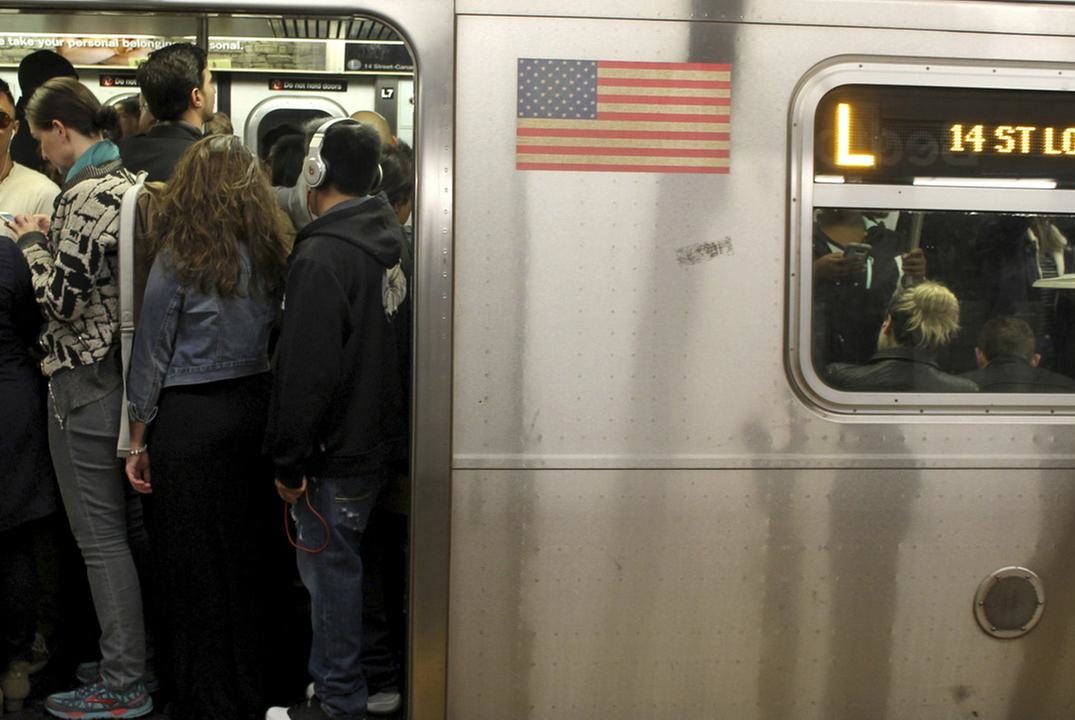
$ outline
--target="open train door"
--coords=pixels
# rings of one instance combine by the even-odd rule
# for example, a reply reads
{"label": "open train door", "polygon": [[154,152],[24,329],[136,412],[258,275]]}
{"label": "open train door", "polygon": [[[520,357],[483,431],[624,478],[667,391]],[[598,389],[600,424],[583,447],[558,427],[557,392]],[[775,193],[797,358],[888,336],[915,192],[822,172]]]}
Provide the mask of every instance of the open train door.
{"label": "open train door", "polygon": [[[211,68],[222,77],[220,110],[231,113],[229,87],[246,73],[258,72],[257,59],[279,66],[289,46],[299,54],[313,48],[336,75],[377,73],[378,58],[370,56],[370,47],[354,48],[351,44],[376,45],[379,40],[349,34],[371,26],[388,28],[414,68],[405,79],[375,89],[380,99],[404,98],[392,123],[398,135],[413,136],[416,177],[414,224],[415,268],[411,291],[413,304],[412,357],[408,625],[405,716],[413,720],[441,720],[446,717],[450,496],[453,261],[453,99],[454,33],[453,4],[432,0],[308,3],[270,0],[243,3],[239,14],[235,3],[159,0],[80,2],[73,0],[0,0],[1,28],[0,76],[13,78],[20,58],[35,49],[94,48],[73,63],[94,77],[103,71],[132,77],[140,56],[174,41],[196,42],[209,51]],[[267,85],[256,111],[234,115],[236,132],[253,148],[272,126],[320,116],[339,116],[358,109],[301,92],[295,100]],[[275,28],[302,27],[306,36],[238,36],[225,28],[259,22]],[[393,50],[384,65],[400,65],[398,50]],[[325,75],[325,66],[304,73],[309,76]]]}

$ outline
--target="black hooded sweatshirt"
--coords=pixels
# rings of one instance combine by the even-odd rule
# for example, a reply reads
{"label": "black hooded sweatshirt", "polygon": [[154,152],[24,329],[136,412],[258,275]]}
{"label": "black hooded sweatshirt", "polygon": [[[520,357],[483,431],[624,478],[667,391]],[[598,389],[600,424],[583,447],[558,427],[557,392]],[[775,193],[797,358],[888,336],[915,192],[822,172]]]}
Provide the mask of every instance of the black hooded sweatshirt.
{"label": "black hooded sweatshirt", "polygon": [[292,487],[300,486],[303,477],[351,477],[379,471],[390,460],[404,436],[401,383],[393,322],[384,304],[385,272],[399,263],[403,231],[384,195],[369,198],[342,203],[304,227],[297,237],[287,272],[282,327],[277,347],[274,383],[265,445],[281,481]]}

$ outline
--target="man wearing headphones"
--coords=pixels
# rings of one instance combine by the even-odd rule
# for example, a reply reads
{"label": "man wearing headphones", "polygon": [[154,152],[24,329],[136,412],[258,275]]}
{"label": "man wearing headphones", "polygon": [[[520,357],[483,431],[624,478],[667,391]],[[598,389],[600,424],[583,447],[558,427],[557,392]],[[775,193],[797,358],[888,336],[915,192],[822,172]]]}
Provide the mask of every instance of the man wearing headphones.
{"label": "man wearing headphones", "polygon": [[345,118],[323,122],[312,136],[303,170],[312,222],[300,230],[289,264],[266,444],[276,468],[276,487],[281,497],[292,506],[300,575],[312,598],[312,644],[309,667],[317,695],[303,705],[270,708],[265,720],[357,720],[365,717],[368,689],[361,667],[361,539],[378,494],[388,478],[389,464],[405,435],[401,384],[393,323],[402,292],[401,273],[392,271],[399,262],[402,238],[400,225],[386,196],[369,194],[380,184],[380,141],[374,129]]}

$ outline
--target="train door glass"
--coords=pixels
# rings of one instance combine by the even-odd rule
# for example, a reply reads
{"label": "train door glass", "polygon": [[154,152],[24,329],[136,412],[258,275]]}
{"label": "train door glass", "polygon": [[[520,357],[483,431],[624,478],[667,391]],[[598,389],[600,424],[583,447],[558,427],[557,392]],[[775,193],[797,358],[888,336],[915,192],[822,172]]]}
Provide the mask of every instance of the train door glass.
{"label": "train door glass", "polygon": [[788,302],[798,318],[788,326],[792,377],[822,406],[840,412],[966,412],[1075,413],[1075,230],[1075,130],[1068,122],[1075,105],[1054,70],[912,62],[880,59],[874,62],[834,63],[805,77],[793,102],[791,215],[796,261]]}

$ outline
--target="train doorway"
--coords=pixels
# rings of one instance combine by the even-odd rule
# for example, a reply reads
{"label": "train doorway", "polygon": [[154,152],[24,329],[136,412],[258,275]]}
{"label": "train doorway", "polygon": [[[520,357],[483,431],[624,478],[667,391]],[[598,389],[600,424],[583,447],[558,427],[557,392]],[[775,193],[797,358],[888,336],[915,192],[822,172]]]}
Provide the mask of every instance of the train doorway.
{"label": "train doorway", "polygon": [[[310,119],[344,116],[362,110],[375,110],[389,121],[397,145],[405,142],[418,152],[423,142],[416,113],[419,92],[414,55],[395,26],[375,17],[197,13],[188,5],[177,13],[175,3],[141,3],[146,12],[111,11],[96,4],[79,12],[79,3],[27,2],[2,2],[6,25],[0,33],[0,73],[18,94],[17,66],[32,51],[46,50],[67,57],[87,86],[104,102],[116,102],[137,94],[136,69],[151,51],[175,42],[193,42],[205,48],[218,85],[217,109],[229,115],[236,135],[261,156],[266,150],[266,137],[282,127],[300,127]],[[396,516],[392,546],[386,556],[395,567],[385,573],[393,587],[386,596],[395,651],[401,665],[397,687],[403,700],[387,717],[441,717],[445,679],[447,576],[447,502],[438,502],[429,527],[442,537],[414,539],[414,524],[410,520],[412,478],[423,461],[408,451],[409,468],[385,497]],[[413,413],[409,425],[425,427],[435,439],[425,457],[437,456],[435,474],[427,459],[428,499],[443,499],[447,492],[448,385],[443,373],[450,365],[450,335],[444,332],[446,285],[440,280],[429,284],[428,309],[415,308],[409,333],[411,368],[406,377],[412,409],[424,403],[431,413],[423,420]],[[450,196],[442,195],[428,205],[415,196],[415,219],[406,222],[415,258],[408,292],[415,304],[424,294],[423,265],[438,278],[450,278],[443,264],[427,263],[421,256],[438,257],[422,246],[419,217],[435,218],[438,242],[450,247]],[[408,38],[437,37],[436,50],[442,54],[452,41],[433,25],[448,28],[444,13],[413,6],[396,9],[397,25],[410,24]],[[413,627],[414,577],[438,587],[437,593],[424,593],[420,614],[428,620],[423,630]],[[424,393],[412,383],[424,364],[416,358],[422,352],[440,376],[425,385]],[[443,147],[433,165],[441,166],[449,159],[451,125],[441,126],[434,144]],[[437,548],[425,557],[426,571],[415,570],[412,560],[416,542]],[[416,674],[409,661],[418,654],[431,670],[421,673],[420,691],[408,680]],[[415,339],[414,325],[440,325],[427,344]],[[440,87],[450,87],[450,52],[436,73]],[[427,698],[421,713],[408,706],[407,696],[419,692]],[[451,115],[447,95],[437,99],[443,116]],[[415,188],[419,157],[415,152],[410,165]],[[416,654],[411,638],[423,637],[424,650]],[[409,449],[419,444],[418,434],[411,431]],[[440,297],[443,305],[430,312],[432,298]],[[284,4],[265,4],[275,11]]]}

